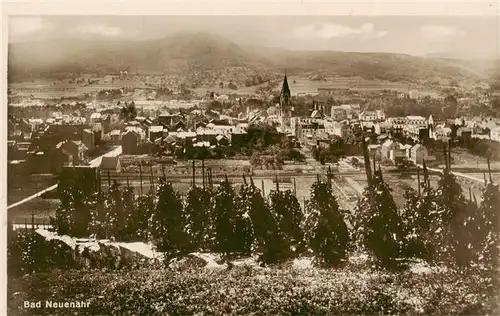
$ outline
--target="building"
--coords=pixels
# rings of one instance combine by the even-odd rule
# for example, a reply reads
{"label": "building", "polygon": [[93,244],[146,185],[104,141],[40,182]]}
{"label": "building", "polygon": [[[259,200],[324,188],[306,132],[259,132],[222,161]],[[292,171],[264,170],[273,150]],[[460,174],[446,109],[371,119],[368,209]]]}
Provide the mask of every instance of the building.
{"label": "building", "polygon": [[360,113],[360,105],[358,104],[342,104],[344,105],[336,106],[332,106],[331,109],[331,116],[333,120],[340,121],[348,119],[350,119],[349,120],[358,118]]}
{"label": "building", "polygon": [[427,119],[421,116],[407,116],[406,119],[405,124],[411,126],[423,127],[427,127],[428,123]]}
{"label": "building", "polygon": [[409,98],[411,99],[415,99],[415,100],[419,98],[419,92],[416,90],[410,90],[409,93]]}
{"label": "building", "polygon": [[114,173],[120,173],[121,171],[121,165],[119,157],[113,157],[103,156],[99,165],[99,171],[107,173],[107,172]]}
{"label": "building", "polygon": [[89,129],[84,129],[82,135],[82,141],[89,150],[92,150],[94,147],[95,149],[95,135],[93,131]]}
{"label": "building", "polygon": [[278,113],[279,121],[280,128],[282,132],[286,133],[291,132],[291,119],[293,111],[293,107],[291,103],[291,92],[288,83],[286,73],[285,74],[280,94],[280,99],[278,107],[279,109]]}
{"label": "building", "polygon": [[335,95],[336,88],[318,88],[318,95],[321,97],[330,97],[334,95]]}
{"label": "building", "polygon": [[411,154],[410,159],[413,163],[418,164],[422,164],[424,160],[428,160],[428,152],[426,148],[422,145],[421,144],[417,144],[411,148]]}
{"label": "building", "polygon": [[164,127],[161,125],[152,125],[154,126],[150,126],[148,130],[149,137],[147,138],[151,141],[154,141],[159,138],[162,138],[163,136]]}
{"label": "building", "polygon": [[75,140],[67,141],[69,140],[58,143],[55,149],[59,150],[67,156],[70,164],[75,165],[81,165],[86,161],[88,148],[82,141],[73,141]]}
{"label": "building", "polygon": [[493,128],[495,129],[490,130],[490,139],[497,142],[500,142],[500,127]]}
{"label": "building", "polygon": [[122,153],[125,155],[134,155],[138,153],[139,143],[140,145],[141,139],[141,135],[135,131],[133,130],[127,130],[122,136],[121,142],[122,148]]}
{"label": "building", "polygon": [[375,121],[378,119],[377,111],[364,111],[359,114],[358,119],[361,121],[366,121],[370,122]]}
{"label": "building", "polygon": [[391,139],[388,139],[382,144],[381,149],[381,155],[382,159],[391,159],[391,150],[396,150],[400,148],[399,144]]}

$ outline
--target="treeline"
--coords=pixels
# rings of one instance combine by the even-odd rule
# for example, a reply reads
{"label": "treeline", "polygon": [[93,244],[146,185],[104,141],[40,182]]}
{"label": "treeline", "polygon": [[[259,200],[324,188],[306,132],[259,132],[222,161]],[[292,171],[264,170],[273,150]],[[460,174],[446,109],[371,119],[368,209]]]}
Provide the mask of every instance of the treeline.
{"label": "treeline", "polygon": [[122,189],[115,182],[107,192],[100,191],[95,183],[83,188],[89,180],[79,179],[65,185],[61,192],[61,203],[52,222],[57,233],[81,237],[109,238],[122,241],[151,241],[171,258],[194,251],[211,251],[227,255],[238,254],[243,255],[258,254],[263,263],[276,263],[305,254],[314,254],[318,264],[330,266],[342,263],[351,251],[360,250],[372,254],[378,264],[391,269],[412,258],[418,258],[431,262],[463,267],[478,264],[496,266],[498,258],[498,206],[500,202],[500,190],[490,179],[483,192],[483,200],[479,205],[472,193],[468,200],[448,167],[439,181],[437,189],[431,188],[426,170],[418,190],[410,189],[406,190],[406,203],[402,209],[397,208],[390,189],[379,168],[369,178],[369,185],[352,211],[341,209],[332,190],[330,175],[326,182],[319,179],[312,185],[310,198],[302,209],[293,191],[281,191],[278,185],[266,198],[250,178],[241,186],[235,187],[226,178],[216,188],[208,176],[203,186],[193,186],[186,195],[180,194],[164,176],[160,178],[158,187],[153,188],[154,194],[136,197],[129,185]]}

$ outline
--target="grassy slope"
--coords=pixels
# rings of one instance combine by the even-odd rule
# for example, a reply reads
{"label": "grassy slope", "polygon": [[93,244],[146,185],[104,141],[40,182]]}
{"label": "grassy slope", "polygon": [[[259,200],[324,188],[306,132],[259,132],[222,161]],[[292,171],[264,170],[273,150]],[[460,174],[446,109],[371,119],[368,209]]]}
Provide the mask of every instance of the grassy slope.
{"label": "grassy slope", "polygon": [[[427,269],[427,273],[410,271],[395,273],[378,271],[365,264],[359,265],[351,261],[346,267],[337,269],[302,269],[286,266],[279,268],[252,268],[241,266],[228,270],[214,270],[188,265],[177,270],[147,269],[105,272],[99,270],[83,271],[54,271],[10,279],[8,285],[9,315],[28,315],[28,311],[18,308],[24,300],[91,301],[90,309],[77,310],[79,315],[137,315],[141,314],[156,315],[174,314],[189,315],[200,313],[212,315],[228,314],[247,315],[252,312],[256,315],[379,315],[383,314],[414,315],[422,314],[439,315],[462,314],[466,315],[493,314],[494,297],[487,293],[494,293],[490,279],[477,271],[466,274],[451,270]],[[46,310],[37,310],[37,314],[68,314],[68,310]]]}

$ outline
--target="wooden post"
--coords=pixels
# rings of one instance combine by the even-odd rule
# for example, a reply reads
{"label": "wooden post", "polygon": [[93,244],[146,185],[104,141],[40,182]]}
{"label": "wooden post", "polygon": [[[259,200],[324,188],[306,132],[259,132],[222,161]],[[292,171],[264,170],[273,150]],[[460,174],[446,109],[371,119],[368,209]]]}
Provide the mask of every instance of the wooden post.
{"label": "wooden post", "polygon": [[419,197],[421,194],[421,190],[420,185],[421,185],[420,178],[420,173],[418,165],[417,167],[417,173],[418,189],[418,193]]}
{"label": "wooden post", "polygon": [[242,175],[244,184],[246,185],[247,184],[245,174],[243,173]]}
{"label": "wooden post", "polygon": [[365,171],[367,178],[368,186],[370,189],[371,191],[372,185],[371,187],[372,181],[372,173],[371,166],[370,162],[369,155],[365,138],[362,135],[362,146],[364,161]]}
{"label": "wooden post", "polygon": [[150,192],[152,192],[154,195],[155,190],[154,185],[154,177],[152,167],[150,169],[150,187],[151,185]]}
{"label": "wooden post", "polygon": [[33,232],[35,229],[35,225],[34,216],[34,212],[32,209],[31,216],[31,224],[32,226],[31,227]]}
{"label": "wooden post", "polygon": [[452,164],[451,157],[451,150],[452,142],[450,138],[448,141],[448,168],[451,173],[451,165]]}
{"label": "wooden post", "polygon": [[108,191],[111,187],[110,172],[109,170],[108,170],[107,174],[108,182]]}
{"label": "wooden post", "polygon": [[195,180],[195,160],[193,160],[192,163],[192,186],[195,186],[196,185]]}
{"label": "wooden post", "polygon": [[142,166],[139,162],[140,181],[140,194],[141,198],[143,194],[143,190],[142,175]]}
{"label": "wooden post", "polygon": [[469,189],[469,199],[472,203],[473,198],[472,200],[472,190],[470,186]]}
{"label": "wooden post", "polygon": [[204,159],[202,159],[202,184],[204,190],[205,188],[205,170]]}
{"label": "wooden post", "polygon": [[296,179],[294,176],[293,181],[294,191],[294,195],[297,196],[296,180]]}
{"label": "wooden post", "polygon": [[261,180],[261,188],[263,197],[265,198],[265,192],[264,187],[265,189],[264,184],[264,180]]}
{"label": "wooden post", "polygon": [[129,178],[127,175],[126,180],[127,184],[127,188],[130,188]]}
{"label": "wooden post", "polygon": [[102,186],[101,177],[101,173],[99,170],[98,175],[98,185],[99,193],[103,192],[102,191]]}
{"label": "wooden post", "polygon": [[426,167],[425,159],[423,160],[423,164],[424,180],[424,184],[427,185],[428,181],[428,171]]}
{"label": "wooden post", "polygon": [[279,183],[277,175],[275,177],[276,191],[280,192],[279,191]]}
{"label": "wooden post", "polygon": [[444,144],[443,149],[445,161],[445,172],[447,173],[449,171],[448,166],[448,155],[447,150],[445,145]]}
{"label": "wooden post", "polygon": [[489,176],[489,179],[490,183],[493,183],[492,178],[492,176],[490,164],[490,159],[491,158],[487,157],[487,164]]}
{"label": "wooden post", "polygon": [[376,164],[375,155],[373,155],[373,172],[375,173],[376,168]]}

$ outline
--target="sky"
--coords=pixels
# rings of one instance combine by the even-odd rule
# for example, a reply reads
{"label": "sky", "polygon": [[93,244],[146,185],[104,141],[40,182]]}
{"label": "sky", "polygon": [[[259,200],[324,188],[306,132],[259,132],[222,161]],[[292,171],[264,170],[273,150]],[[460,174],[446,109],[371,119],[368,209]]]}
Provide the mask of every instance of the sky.
{"label": "sky", "polygon": [[60,38],[112,40],[143,40],[163,38],[177,32],[188,31],[202,31],[216,34],[242,45],[255,45],[284,48],[294,50],[323,50],[369,52],[390,52],[416,55],[441,54],[470,58],[499,58],[499,16],[493,16],[365,16],[348,15],[330,16],[163,16],[45,16],[36,16],[10,15],[8,23],[8,32],[9,42],[14,42]]}

